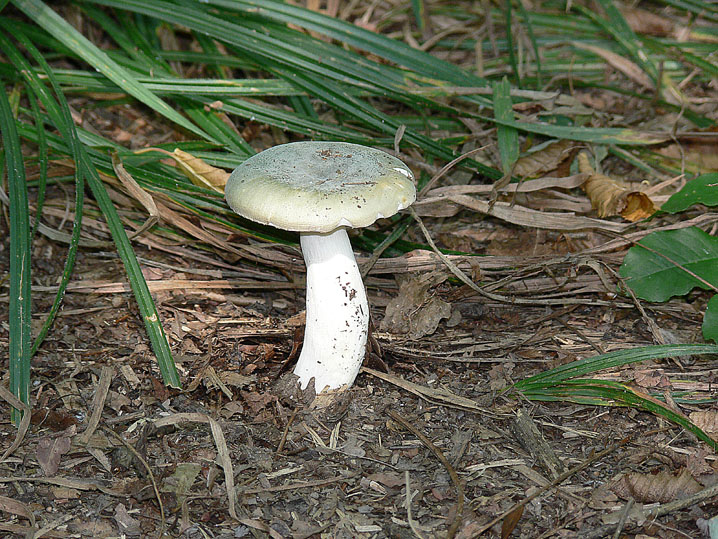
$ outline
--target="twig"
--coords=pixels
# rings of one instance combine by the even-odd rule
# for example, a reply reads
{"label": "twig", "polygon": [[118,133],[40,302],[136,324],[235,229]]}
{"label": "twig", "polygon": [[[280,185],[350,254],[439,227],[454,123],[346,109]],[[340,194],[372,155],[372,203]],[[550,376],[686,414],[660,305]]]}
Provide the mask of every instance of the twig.
{"label": "twig", "polygon": [[421,198],[432,188],[434,184],[452,168],[461,161],[469,157],[486,149],[489,146],[487,145],[469,151],[454,159],[437,172],[424,186],[420,191],[417,198]]}
{"label": "twig", "polygon": [[[713,485],[694,494],[684,498],[660,505],[644,512],[642,515],[649,519],[655,519],[692,506],[714,497],[718,495],[718,485]],[[599,539],[607,536],[614,529],[614,525],[609,524],[581,534],[582,539]],[[635,527],[636,523],[632,521],[630,514],[627,519],[629,529]]]}
{"label": "twig", "polygon": [[276,455],[277,454],[281,453],[284,448],[290,427],[294,420],[297,414],[298,409],[296,407],[288,420],[283,432],[282,437],[276,451]]}
{"label": "twig", "polygon": [[589,466],[594,462],[601,459],[612,452],[626,444],[634,437],[629,436],[601,451],[577,466],[569,470],[557,478],[549,484],[523,499],[479,529],[472,537],[478,537],[502,520],[507,516],[520,507],[524,506],[534,499],[542,495],[549,490],[557,486],[570,477],[580,472]]}
{"label": "twig", "polygon": [[150,466],[147,462],[131,444],[112,430],[108,428],[103,428],[104,431],[122,443],[141,463],[146,470],[151,481],[158,504],[160,512],[160,532],[159,537],[163,536],[166,525],[163,503],[159,492],[157,484]]}
{"label": "twig", "polygon": [[411,504],[414,494],[412,494],[410,486],[410,475],[408,469],[405,472],[405,485],[406,493],[405,502],[407,513],[407,521],[412,532],[420,539],[425,539],[418,528],[412,517],[411,510]]}
{"label": "twig", "polygon": [[461,281],[481,296],[497,302],[510,304],[533,305],[561,305],[563,306],[574,303],[586,304],[584,299],[557,298],[555,299],[537,299],[511,298],[486,291],[473,282],[463,271],[438,249],[421,219],[411,206],[407,210],[416,221],[430,246],[435,253],[453,274]]}
{"label": "twig", "polygon": [[91,406],[91,415],[86,429],[78,436],[77,441],[79,445],[87,445],[99,424],[104,406],[114,374],[114,369],[110,366],[103,366]]}
{"label": "twig", "polygon": [[618,523],[617,522],[615,533],[614,531],[613,539],[619,539],[622,531],[625,525],[631,510],[635,502],[634,498],[630,498],[624,507]]}
{"label": "twig", "polygon": [[464,504],[464,490],[459,477],[453,467],[440,449],[435,446],[425,435],[394,411],[386,408],[385,413],[398,423],[417,437],[436,457],[446,469],[457,491],[457,502],[456,513],[447,533],[447,539],[452,539],[455,535],[461,523]]}
{"label": "twig", "polygon": [[337,482],[345,482],[359,474],[353,473],[348,475],[344,476],[327,479],[289,484],[270,487],[254,488],[256,489],[239,490],[239,495],[244,495],[257,494],[267,492],[277,492],[325,486]]}

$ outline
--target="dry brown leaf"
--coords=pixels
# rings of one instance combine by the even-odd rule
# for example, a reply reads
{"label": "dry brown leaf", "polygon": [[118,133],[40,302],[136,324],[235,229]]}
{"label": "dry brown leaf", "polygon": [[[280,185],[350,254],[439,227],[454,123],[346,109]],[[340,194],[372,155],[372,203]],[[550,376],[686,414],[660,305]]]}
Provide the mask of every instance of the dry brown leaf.
{"label": "dry brown leaf", "polygon": [[689,415],[690,420],[712,438],[718,441],[718,410],[709,410],[705,411],[701,411],[691,412]]}
{"label": "dry brown leaf", "polygon": [[606,217],[620,214],[624,219],[633,222],[646,218],[653,214],[657,209],[650,198],[644,193],[630,190],[608,176],[596,173],[589,163],[588,155],[584,151],[578,155],[579,171],[591,175],[582,186],[599,217]]}
{"label": "dry brown leaf", "polygon": [[70,438],[66,436],[62,436],[57,438],[45,438],[41,439],[37,447],[36,456],[38,461],[46,476],[53,476],[57,472],[62,456],[69,451],[71,444]]}
{"label": "dry brown leaf", "polygon": [[654,89],[654,83],[650,78],[638,65],[624,57],[613,52],[596,46],[578,42],[572,42],[572,45],[577,48],[590,51],[604,59],[610,65],[625,75],[632,80],[645,88],[650,90]]}
{"label": "dry brown leaf", "polygon": [[122,535],[137,536],[141,533],[140,521],[131,516],[124,504],[119,503],[115,508],[114,518]]}
{"label": "dry brown leaf", "polygon": [[450,317],[452,306],[437,297],[431,289],[445,280],[448,276],[443,272],[428,273],[412,275],[399,275],[395,278],[399,284],[399,295],[390,301],[386,308],[386,314],[381,323],[381,331],[406,334],[413,339],[417,339],[435,332],[441,319]]}
{"label": "dry brown leaf", "polygon": [[172,153],[160,148],[148,148],[134,152],[138,154],[145,153],[149,151],[157,151],[165,154],[174,159],[180,169],[195,185],[213,190],[220,193],[224,193],[224,187],[226,184],[230,174],[224,170],[210,165],[199,158],[178,148],[176,148]]}
{"label": "dry brown leaf", "polygon": [[664,37],[671,36],[676,37],[678,29],[682,28],[673,21],[657,14],[649,11],[633,7],[619,7],[620,10],[626,21],[634,32],[649,35]]}
{"label": "dry brown leaf", "polygon": [[23,502],[4,496],[0,496],[0,511],[4,512],[24,518],[30,521],[31,526],[34,527],[36,522],[32,510]]}
{"label": "dry brown leaf", "polygon": [[111,157],[114,171],[117,177],[130,195],[135,199],[142,204],[149,214],[148,218],[128,239],[133,239],[152,227],[160,220],[159,212],[152,196],[142,188],[126,170],[120,160],[116,152],[113,152]]}
{"label": "dry brown leaf", "polygon": [[549,145],[543,149],[529,154],[518,159],[513,170],[513,174],[518,177],[530,177],[539,176],[557,168],[559,164],[569,157],[571,150],[575,147],[576,143],[569,140],[560,140]]}
{"label": "dry brown leaf", "polygon": [[696,493],[703,489],[702,485],[696,481],[688,470],[684,468],[677,475],[662,471],[654,474],[634,473],[629,473],[622,476],[611,486],[611,490],[624,499],[633,498],[638,502],[647,503],[666,503]]}
{"label": "dry brown leaf", "polygon": [[685,161],[688,170],[699,171],[703,173],[715,171],[718,171],[718,143],[707,138],[704,140],[699,140],[686,142],[679,144],[671,144],[656,150],[659,154],[679,162]]}
{"label": "dry brown leaf", "polygon": [[502,526],[501,535],[502,539],[507,539],[511,534],[515,528],[518,524],[520,520],[524,510],[524,506],[520,505],[510,513],[503,519]]}

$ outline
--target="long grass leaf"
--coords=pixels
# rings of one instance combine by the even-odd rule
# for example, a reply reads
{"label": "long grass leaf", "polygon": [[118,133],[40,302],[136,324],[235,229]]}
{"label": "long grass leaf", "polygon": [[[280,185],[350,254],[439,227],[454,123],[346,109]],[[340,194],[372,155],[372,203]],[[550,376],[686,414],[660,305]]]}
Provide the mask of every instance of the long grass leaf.
{"label": "long grass leaf", "polygon": [[[180,382],[167,340],[154,303],[136,257],[114,206],[83,144],[76,148],[78,160],[76,166],[92,191],[94,197],[103,214],[127,273],[129,282],[137,301],[141,316],[156,356],[164,382],[173,387],[180,387]],[[64,119],[62,110],[28,65],[28,69],[21,70],[22,74],[35,93],[39,96],[53,123],[61,132],[65,129],[76,131],[73,122],[67,123]],[[0,33],[0,47],[11,59],[15,65],[27,65],[24,60],[4,37]]]}
{"label": "long grass leaf", "polygon": [[[497,135],[498,145],[504,178],[510,177],[512,169],[520,154],[518,133],[515,128],[499,124],[497,131]],[[494,83],[493,101],[494,105],[494,115],[497,120],[511,122],[514,118],[514,112],[512,106],[512,100],[510,94],[510,83],[505,77],[501,82]]]}
{"label": "long grass leaf", "polygon": [[371,53],[437,81],[448,81],[452,84],[471,86],[487,86],[487,81],[464,70],[448,62],[443,61],[425,52],[415,49],[400,41],[373,32],[339,19],[332,17],[298,6],[275,0],[207,0],[210,4],[223,8],[261,16],[284,23],[290,23],[312,31],[320,33],[356,48]]}
{"label": "long grass leaf", "polygon": [[[75,175],[75,213],[73,223],[73,229],[62,275],[54,301],[38,334],[32,346],[31,356],[35,354],[45,338],[58,312],[74,268],[79,243],[83,212],[84,194],[84,179],[77,169]],[[16,32],[15,36],[37,62],[48,77],[58,99],[55,106],[60,111],[62,123],[56,126],[70,144],[73,158],[77,163],[79,159],[81,146],[75,130],[70,110],[61,92],[58,84],[54,79],[52,71],[42,55],[22,32]],[[46,145],[43,127],[41,123],[38,127],[39,138]],[[16,66],[21,72],[27,72],[29,65],[23,62]],[[17,62],[21,62],[21,55],[14,49],[11,55]],[[36,216],[36,226],[40,220],[40,204]],[[8,51],[8,46],[6,42],[4,50]],[[37,87],[39,80],[33,86]]]}
{"label": "long grass leaf", "polygon": [[36,198],[36,217],[31,234],[31,243],[35,236],[40,222],[40,218],[44,205],[47,181],[48,159],[48,150],[47,141],[43,124],[44,120],[39,107],[37,97],[30,92],[29,99],[34,122],[37,127],[38,137],[37,143],[38,149],[39,176],[37,193]]}
{"label": "long grass leaf", "polygon": [[718,450],[718,443],[710,437],[687,417],[683,414],[675,411],[659,400],[622,383],[602,380],[577,379],[556,383],[548,383],[540,387],[520,391],[521,395],[529,400],[544,401],[573,402],[581,404],[611,406],[626,406],[644,410],[664,418],[682,427],[710,446],[714,450]]}
{"label": "long grass leaf", "polygon": [[170,120],[201,137],[209,139],[208,135],[151,92],[142,86],[131,73],[116,63],[104,52],[98,48],[63,19],[48,6],[39,0],[12,0],[12,3],[51,35],[63,43],[75,53],[134,97]]}
{"label": "long grass leaf", "polygon": [[518,389],[523,389],[535,384],[556,383],[576,377],[584,376],[604,369],[631,364],[637,362],[689,355],[718,355],[718,346],[705,344],[678,344],[676,345],[661,345],[640,347],[612,352],[572,362],[538,374],[517,383],[514,387]]}
{"label": "long grass leaf", "polygon": [[[29,404],[30,378],[31,308],[31,263],[30,228],[28,210],[28,198],[24,165],[20,141],[8,97],[4,85],[0,85],[0,127],[8,180],[10,224],[10,277],[9,300],[9,356],[10,388],[12,392],[22,403]],[[20,410],[13,409],[12,418],[17,425],[22,418]]]}

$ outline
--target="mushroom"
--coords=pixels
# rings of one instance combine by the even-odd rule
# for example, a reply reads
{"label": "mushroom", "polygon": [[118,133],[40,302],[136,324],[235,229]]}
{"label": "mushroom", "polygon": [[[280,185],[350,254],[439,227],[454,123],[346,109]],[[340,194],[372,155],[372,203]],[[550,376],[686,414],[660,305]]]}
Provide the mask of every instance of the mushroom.
{"label": "mushroom", "polygon": [[294,372],[303,390],[313,378],[316,395],[346,389],[352,385],[364,359],[369,320],[369,309],[365,290],[346,229],[370,226],[379,218],[388,217],[412,204],[416,197],[413,174],[404,163],[383,151],[355,144],[336,142],[297,142],[275,146],[251,157],[233,171],[225,187],[225,197],[230,207],[242,217],[281,229],[299,232],[302,251],[306,266],[306,323],[303,347]]}

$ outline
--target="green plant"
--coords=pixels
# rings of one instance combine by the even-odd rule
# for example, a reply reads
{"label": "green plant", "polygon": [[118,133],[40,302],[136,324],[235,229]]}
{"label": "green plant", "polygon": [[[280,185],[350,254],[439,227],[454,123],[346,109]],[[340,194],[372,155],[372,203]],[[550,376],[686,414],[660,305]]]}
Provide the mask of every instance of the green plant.
{"label": "green plant", "polygon": [[718,451],[718,444],[681,412],[674,410],[661,400],[661,396],[652,396],[625,383],[603,380],[582,378],[587,375],[639,362],[688,355],[718,355],[718,346],[702,344],[680,344],[642,347],[608,353],[572,362],[525,379],[513,385],[510,389],[519,393],[525,398],[536,401],[572,402],[590,405],[609,406],[629,406],[653,413],[681,426]]}
{"label": "green plant", "polygon": [[[671,297],[685,295],[696,287],[718,292],[718,239],[695,226],[669,231],[657,231],[649,234],[628,251],[619,273],[637,297],[654,302],[668,301]],[[688,182],[663,205],[660,210],[674,214],[681,212],[696,204],[711,206],[718,205],[718,174],[713,173],[700,176]],[[718,342],[718,295],[713,295],[708,302],[702,327],[704,339]]]}

